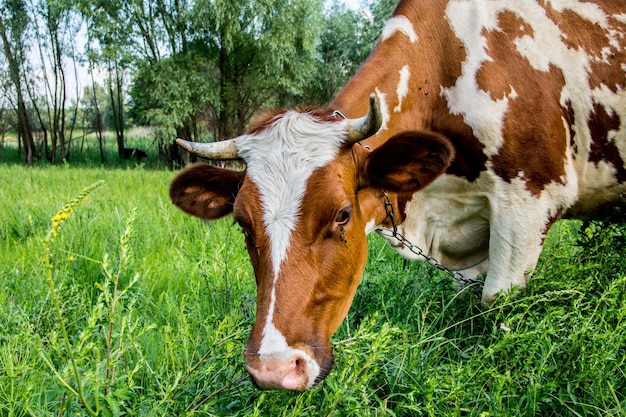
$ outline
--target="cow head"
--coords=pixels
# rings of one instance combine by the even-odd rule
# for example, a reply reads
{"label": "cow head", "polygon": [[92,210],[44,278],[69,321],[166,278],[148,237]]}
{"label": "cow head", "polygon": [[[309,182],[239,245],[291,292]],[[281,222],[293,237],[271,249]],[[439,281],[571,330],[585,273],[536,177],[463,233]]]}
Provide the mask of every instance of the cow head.
{"label": "cow head", "polygon": [[227,142],[208,144],[179,143],[193,152],[212,159],[244,159],[247,171],[239,172],[198,163],[183,170],[171,183],[170,198],[180,209],[203,219],[216,219],[231,213],[242,228],[257,282],[257,304],[256,319],[244,354],[249,373],[259,388],[303,390],[313,386],[329,372],[333,359],[329,340],[347,313],[364,270],[367,254],[366,233],[386,219],[381,190],[396,193],[413,193],[431,182],[447,168],[453,155],[452,147],[445,138],[426,132],[412,132],[396,135],[372,152],[356,143],[379,130],[381,117],[376,101],[372,97],[369,114],[361,119],[349,120],[334,116],[330,111],[287,111],[265,119],[245,135]]}

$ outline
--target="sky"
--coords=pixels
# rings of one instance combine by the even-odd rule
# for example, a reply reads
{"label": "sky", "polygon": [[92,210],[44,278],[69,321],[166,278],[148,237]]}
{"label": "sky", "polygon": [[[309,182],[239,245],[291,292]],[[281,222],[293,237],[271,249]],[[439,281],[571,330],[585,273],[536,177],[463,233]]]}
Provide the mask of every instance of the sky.
{"label": "sky", "polygon": [[349,7],[354,10],[357,10],[361,8],[361,4],[360,0],[343,0],[343,3]]}

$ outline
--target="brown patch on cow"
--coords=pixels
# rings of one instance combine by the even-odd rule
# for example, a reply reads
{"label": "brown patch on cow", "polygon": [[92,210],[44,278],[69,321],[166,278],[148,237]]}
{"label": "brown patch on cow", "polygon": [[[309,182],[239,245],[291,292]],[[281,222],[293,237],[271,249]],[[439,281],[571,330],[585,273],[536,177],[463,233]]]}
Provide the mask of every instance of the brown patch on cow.
{"label": "brown patch on cow", "polygon": [[257,186],[246,177],[235,202],[233,214],[235,220],[241,227],[245,238],[246,248],[248,252],[253,269],[257,286],[256,319],[248,340],[246,355],[253,356],[257,354],[262,338],[262,330],[265,325],[269,307],[273,280],[273,267],[269,253],[269,238],[264,232],[261,198]]}
{"label": "brown patch on cow", "polygon": [[576,139],[576,132],[574,128],[575,124],[575,113],[573,109],[571,101],[567,99],[566,107],[562,108],[562,112],[565,122],[568,127],[570,136],[570,146],[573,155],[577,155],[579,150],[578,145]]}
{"label": "brown patch on cow", "polygon": [[569,9],[565,9],[561,12],[556,11],[549,2],[545,7],[547,17],[555,23],[559,28],[561,32],[561,41],[570,49],[581,49],[588,55],[597,57],[601,56],[603,47],[607,44],[607,37],[604,29],[599,25],[591,22],[575,12]]}
{"label": "brown patch on cow", "polygon": [[626,182],[626,169],[624,165],[624,161],[621,157],[618,149],[614,142],[610,137],[610,131],[616,132],[620,129],[620,118],[616,113],[608,114],[604,107],[596,102],[588,123],[590,130],[592,139],[589,156],[589,161],[597,164],[603,161],[612,164],[616,171],[616,180],[620,183]]}
{"label": "brown patch on cow", "polygon": [[590,67],[589,84],[592,89],[599,88],[604,85],[614,93],[624,89],[625,81],[623,66],[626,61],[626,38],[622,35],[626,30],[626,24],[613,16],[623,14],[623,7],[617,2],[611,0],[605,1],[593,2],[607,14],[608,29],[586,19],[572,10],[566,9],[561,12],[554,10],[550,4],[545,5],[547,15],[560,29],[562,33],[561,40],[569,49],[582,50],[590,59]]}
{"label": "brown patch on cow", "polygon": [[[536,196],[551,182],[562,182],[562,178],[565,174],[564,163],[567,146],[559,101],[565,81],[561,70],[552,65],[547,72],[534,69],[528,60],[519,54],[514,43],[515,38],[502,29],[490,32],[484,31],[487,42],[487,49],[492,61],[484,62],[477,74],[478,86],[496,100],[509,96],[509,107],[504,119],[502,134],[505,140],[497,155],[492,158],[494,172],[507,182],[520,176],[525,180],[527,189]],[[502,13],[500,19],[507,28],[514,30],[515,35],[524,33],[518,29],[523,23],[509,13]],[[510,95],[513,90],[517,95]]]}
{"label": "brown patch on cow", "polygon": [[[610,49],[604,55],[605,60],[593,60],[590,65],[591,71],[589,81],[591,89],[599,88],[605,86],[614,93],[622,92],[626,86],[626,78],[624,74],[623,66],[626,65],[626,42],[624,37],[618,37],[619,47],[605,45]],[[621,24],[621,22],[616,22],[622,26],[618,29],[624,34],[626,31],[626,25]]]}
{"label": "brown patch on cow", "polygon": [[[498,17],[500,28],[493,32],[489,32],[483,29],[483,34],[489,42],[488,47],[488,52],[495,62],[491,63],[485,63],[479,70],[476,75],[476,80],[480,88],[484,91],[488,93],[493,100],[501,100],[508,96],[512,93],[512,80],[510,68],[518,69],[509,59],[514,57],[519,59],[520,57],[512,41],[525,35],[532,36],[534,32],[520,17],[509,11],[500,14]],[[492,69],[494,67],[500,67],[500,70]],[[500,43],[504,41],[504,46]],[[519,92],[519,87],[515,92]]]}

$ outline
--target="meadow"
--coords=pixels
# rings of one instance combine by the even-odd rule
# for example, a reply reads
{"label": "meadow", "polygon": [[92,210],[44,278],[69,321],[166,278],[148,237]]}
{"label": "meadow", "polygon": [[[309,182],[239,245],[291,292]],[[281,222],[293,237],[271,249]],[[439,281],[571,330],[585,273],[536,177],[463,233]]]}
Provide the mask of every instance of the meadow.
{"label": "meadow", "polygon": [[489,309],[482,308],[472,287],[457,294],[449,277],[427,265],[403,261],[379,236],[371,235],[368,266],[348,316],[333,338],[336,365],[323,384],[305,393],[262,392],[253,387],[246,374],[242,354],[255,314],[255,285],[241,233],[229,218],[208,225],[179,211],[170,204],[166,189],[176,173],[131,162],[118,168],[78,165],[26,167],[9,163],[0,165],[0,416],[444,416],[626,416],[626,235],[622,225],[560,221],[552,229],[538,266],[526,290],[501,298]]}

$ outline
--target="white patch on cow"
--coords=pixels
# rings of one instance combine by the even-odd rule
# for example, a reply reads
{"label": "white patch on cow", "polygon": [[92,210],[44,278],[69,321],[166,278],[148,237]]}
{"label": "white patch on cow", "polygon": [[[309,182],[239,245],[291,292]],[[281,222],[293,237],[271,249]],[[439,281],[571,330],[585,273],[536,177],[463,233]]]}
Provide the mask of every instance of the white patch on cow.
{"label": "white patch on cow", "polygon": [[409,82],[411,74],[410,73],[409,65],[404,65],[400,71],[399,70],[400,76],[400,80],[396,90],[398,98],[398,105],[394,108],[394,112],[399,113],[402,109],[402,105],[403,99],[407,97],[409,90]]}
{"label": "white patch on cow", "polygon": [[369,234],[374,231],[378,228],[378,225],[374,219],[368,221],[365,227],[365,233],[366,235]]}
{"label": "white patch on cow", "polygon": [[[617,115],[621,121],[622,121],[626,121],[626,93],[617,94],[613,93],[607,86],[603,85],[602,86],[593,90],[592,94],[593,102],[602,103],[607,114],[611,116]],[[612,141],[618,149],[620,157],[624,161],[626,161],[626,126],[622,124],[619,131],[612,131],[608,132],[608,140]]]}
{"label": "white patch on cow", "polygon": [[561,13],[566,10],[570,10],[589,21],[602,27],[606,27],[607,16],[597,4],[590,2],[585,2],[566,0],[550,0],[550,6],[555,10]]}
{"label": "white patch on cow", "polygon": [[450,2],[446,10],[446,16],[451,27],[459,38],[466,46],[467,57],[462,66],[462,74],[453,87],[441,89],[441,95],[446,98],[450,112],[457,115],[462,115],[467,124],[473,128],[473,132],[485,146],[485,154],[490,155],[496,154],[503,142],[502,134],[503,120],[508,107],[508,98],[493,100],[488,93],[479,88],[476,78],[476,74],[484,62],[492,60],[487,53],[486,40],[482,33],[484,29],[490,30],[496,27],[497,18],[488,12],[487,7],[477,6],[472,2]]}
{"label": "white patch on cow", "polygon": [[380,110],[382,117],[382,121],[381,126],[378,132],[383,131],[388,129],[388,123],[390,119],[390,113],[388,104],[386,100],[386,94],[384,93],[377,87],[375,90],[378,100]]}
{"label": "white patch on cow", "polygon": [[598,208],[618,200],[626,193],[626,184],[616,184],[615,178],[616,174],[616,167],[610,163],[603,161],[595,163],[586,164],[584,174],[580,176],[578,199],[576,203],[570,208],[569,213],[574,216],[583,216],[596,213]]}
{"label": "white patch on cow", "polygon": [[[277,118],[273,125],[258,134],[241,136],[237,140],[238,153],[247,163],[247,177],[258,187],[262,205],[264,227],[270,243],[271,258],[274,275],[269,308],[259,352],[266,355],[287,354],[296,352],[289,347],[283,334],[274,326],[273,319],[276,308],[276,283],[280,274],[281,265],[287,255],[292,233],[296,226],[299,217],[302,199],[306,190],[307,181],[315,170],[326,165],[335,158],[345,138],[346,122],[334,123],[325,123],[306,113],[290,111]],[[305,352],[296,351],[307,360],[312,361]]]}
{"label": "white patch on cow", "polygon": [[414,43],[418,41],[418,37],[410,20],[406,16],[402,15],[398,15],[389,19],[384,28],[382,34],[382,41],[385,41],[394,35],[399,32],[409,37],[410,42]]}
{"label": "white patch on cow", "polygon": [[570,206],[576,199],[578,187],[576,174],[570,157],[566,162],[565,185],[554,182],[546,186],[538,197],[528,191],[523,173],[509,182],[495,177],[495,188],[490,200],[491,233],[489,244],[489,272],[483,288],[483,301],[490,301],[501,291],[508,291],[513,287],[525,287],[528,271],[532,271],[535,267],[541,251],[546,224],[558,214],[557,209]]}
{"label": "white patch on cow", "polygon": [[[457,270],[470,268],[483,261],[488,256],[485,249],[489,236],[489,218],[488,201],[484,192],[486,183],[485,174],[472,184],[459,177],[442,175],[430,185],[416,193],[407,204],[405,210],[407,217],[399,227],[401,233],[410,241],[421,248],[425,253],[436,258],[450,268]],[[390,239],[389,243],[403,256],[409,259],[424,261],[423,257],[415,255],[409,248],[394,239]]]}

